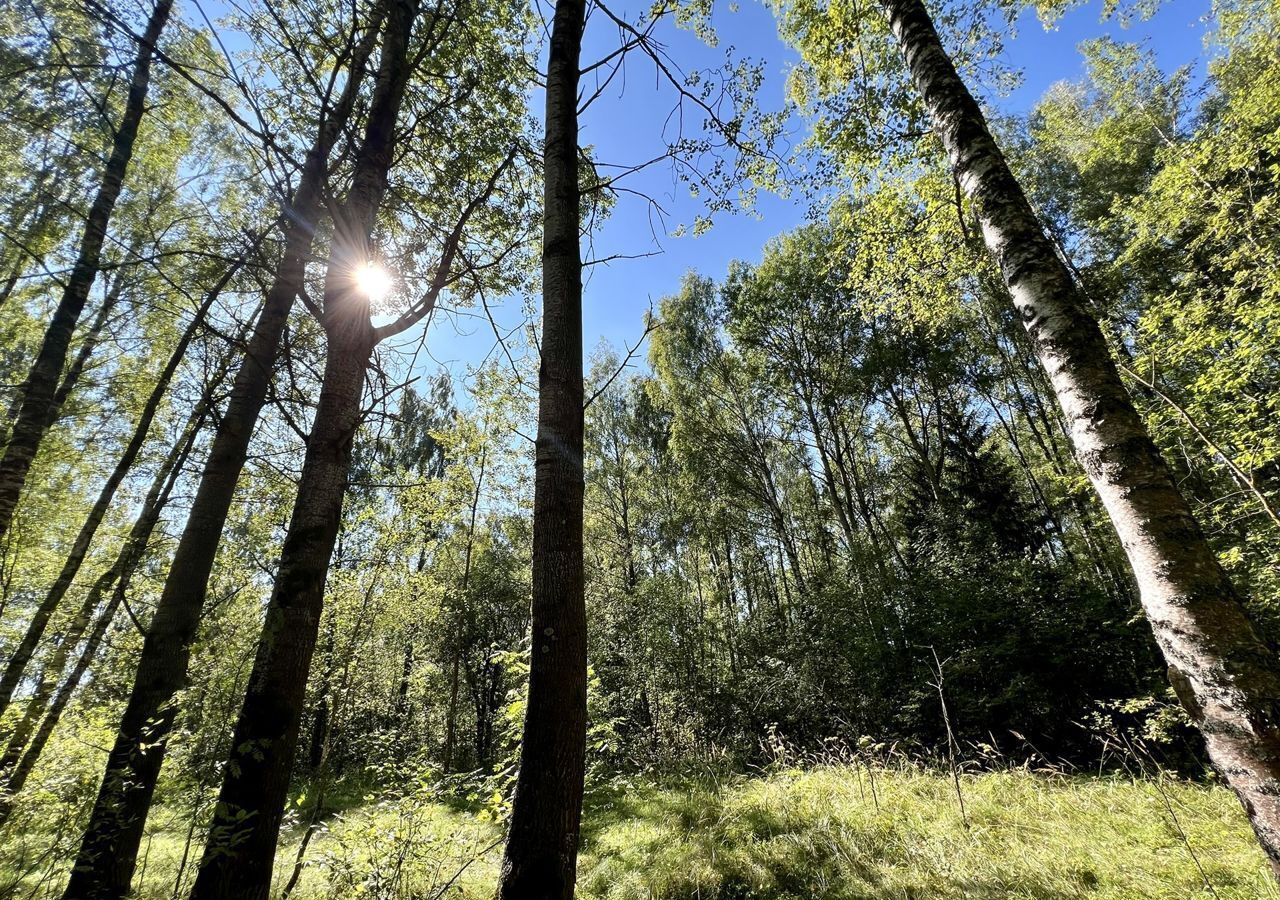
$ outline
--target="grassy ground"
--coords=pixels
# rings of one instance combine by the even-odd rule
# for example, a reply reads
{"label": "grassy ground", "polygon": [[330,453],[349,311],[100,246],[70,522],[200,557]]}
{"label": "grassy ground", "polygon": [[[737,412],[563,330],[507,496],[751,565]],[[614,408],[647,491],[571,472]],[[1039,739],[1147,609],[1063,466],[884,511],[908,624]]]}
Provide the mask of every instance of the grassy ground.
{"label": "grassy ground", "polygon": [[[953,782],[944,775],[911,770],[882,770],[870,773],[845,767],[824,767],[721,782],[699,781],[677,785],[619,784],[590,798],[579,877],[579,896],[604,900],[782,900],[786,898],[1141,898],[1280,898],[1236,801],[1224,788],[1110,778],[1051,778],[1018,771],[961,777],[962,818]],[[498,827],[486,817],[436,803],[388,802],[361,805],[329,820],[312,842],[293,898],[491,898],[500,849]],[[154,816],[142,897],[171,897],[187,831],[178,815]],[[278,888],[292,869],[301,829],[295,827],[280,855]]]}
{"label": "grassy ground", "polygon": [[581,879],[586,895],[605,898],[884,898],[1187,898],[1206,891],[1195,858],[1219,897],[1278,897],[1236,801],[1227,791],[1172,784],[1163,786],[1112,779],[1052,780],[1022,772],[989,774],[961,779],[966,814],[962,819],[953,783],[943,775],[909,772],[878,773],[874,799],[869,779],[847,769],[815,769],[733,784],[722,790],[656,791],[624,799],[592,836]]}

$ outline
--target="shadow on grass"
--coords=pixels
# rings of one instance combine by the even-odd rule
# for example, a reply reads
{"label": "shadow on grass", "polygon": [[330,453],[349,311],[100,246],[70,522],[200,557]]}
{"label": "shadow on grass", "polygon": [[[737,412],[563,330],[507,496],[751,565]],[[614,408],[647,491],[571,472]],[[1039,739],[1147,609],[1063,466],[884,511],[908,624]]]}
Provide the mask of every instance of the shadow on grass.
{"label": "shadow on grass", "polygon": [[[920,846],[907,846],[900,828],[877,815],[849,821],[769,804],[768,797],[744,798],[738,790],[752,780],[743,778],[716,785],[689,781],[657,787],[648,784],[616,785],[592,793],[584,811],[583,856],[579,880],[581,896],[625,900],[903,900],[956,897],[990,900],[1015,897],[1031,900],[1065,900],[1090,896],[1099,879],[1091,870],[1043,875],[1029,866],[1001,876],[970,872],[947,872],[945,863],[916,864]],[[1063,889],[1064,880],[1077,882],[1078,889]]]}

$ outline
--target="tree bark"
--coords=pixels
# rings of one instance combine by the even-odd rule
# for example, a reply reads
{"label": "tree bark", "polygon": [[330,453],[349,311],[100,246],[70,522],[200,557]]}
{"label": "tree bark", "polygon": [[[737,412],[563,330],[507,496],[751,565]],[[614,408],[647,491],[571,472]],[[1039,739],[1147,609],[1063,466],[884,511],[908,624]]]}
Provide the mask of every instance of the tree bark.
{"label": "tree bark", "polygon": [[8,708],[14,692],[52,617],[71,586],[87,555],[94,537],[115,497],[116,492],[132,468],[145,442],[152,423],[174,375],[185,358],[190,343],[202,328],[208,311],[257,245],[251,247],[226,269],[206,295],[179,339],[165,366],[159,374],[127,444],[86,517],[58,575],[30,621],[23,637],[11,656],[0,679],[0,716]]}
{"label": "tree bark", "polygon": [[234,382],[227,408],[213,441],[196,494],[144,643],[131,693],[106,765],[106,770],[63,900],[113,900],[128,894],[147,814],[177,711],[173,698],[186,685],[188,665],[218,545],[259,414],[265,402],[283,331],[303,279],[322,205],[330,151],[349,120],[363,80],[363,70],[376,42],[382,5],[353,53],[344,90],[321,123],[315,144],[308,153],[293,201],[283,218],[285,249]]}
{"label": "tree bark", "polygon": [[326,279],[323,322],[327,339],[326,367],[297,495],[243,706],[239,715],[204,854],[191,896],[192,900],[265,900],[269,897],[274,857],[299,735],[306,685],[323,611],[324,588],[340,524],[366,372],[376,343],[366,298],[359,295],[351,277],[352,264],[362,263],[385,192],[394,155],[396,126],[411,70],[410,37],[419,6],[418,0],[390,0],[378,74],[350,191],[337,214]]}
{"label": "tree bark", "polygon": [[[79,346],[76,355],[61,378],[48,409],[49,419],[45,426],[46,430],[52,427],[57,422],[66,403],[77,384],[97,346],[107,322],[121,299],[126,285],[125,268],[121,267],[104,287],[104,297]],[[23,396],[21,388],[12,399],[6,410],[6,425],[16,422],[23,403]],[[129,247],[128,256],[138,252],[138,244]]]}
{"label": "tree bark", "polygon": [[1133,567],[1143,606],[1168,666],[1173,687],[1203,734],[1211,760],[1240,799],[1275,873],[1280,871],[1280,667],[1251,624],[1239,598],[1205,538],[1125,390],[1102,333],[990,133],[979,106],[960,79],[921,0],[882,0],[891,28],[961,186],[974,205],[988,249],[997,260],[1014,303],[1064,411],[1077,456],[1105,506]]}
{"label": "tree bark", "polygon": [[547,71],[544,156],[543,312],[533,527],[532,592],[532,638],[529,687],[519,771],[498,889],[501,900],[570,900],[574,891],[584,780],[587,674],[583,557],[583,452],[584,410],[577,94],[585,5],[583,0],[558,0],[555,7]]}
{"label": "tree bark", "polygon": [[[452,623],[453,639],[453,653],[451,663],[450,686],[446,720],[446,732],[442,764],[443,772],[448,773],[453,771],[457,729],[458,694],[462,649],[462,608],[453,609]],[[478,471],[474,480],[470,513],[464,556],[464,567],[459,591],[456,596],[456,604],[466,604],[469,600],[470,582],[477,515],[487,461],[487,442],[482,445]]]}
{"label": "tree bark", "polygon": [[322,614],[324,586],[337,533],[346,489],[354,435],[359,422],[361,394],[372,347],[371,340],[334,342],[331,335],[323,385],[293,512],[245,700],[239,716],[203,860],[191,895],[192,900],[268,898],[274,856],[298,738],[306,683]]}
{"label": "tree bark", "polygon": [[102,248],[132,155],[148,92],[153,48],[169,17],[174,0],[157,0],[145,30],[145,43],[140,45],[133,69],[124,113],[113,137],[112,150],[88,216],[76,264],[70,274],[23,388],[18,413],[0,464],[0,539],[8,531],[28,472],[49,424],[56,418],[55,395],[66,360],[71,338],[99,270]]}

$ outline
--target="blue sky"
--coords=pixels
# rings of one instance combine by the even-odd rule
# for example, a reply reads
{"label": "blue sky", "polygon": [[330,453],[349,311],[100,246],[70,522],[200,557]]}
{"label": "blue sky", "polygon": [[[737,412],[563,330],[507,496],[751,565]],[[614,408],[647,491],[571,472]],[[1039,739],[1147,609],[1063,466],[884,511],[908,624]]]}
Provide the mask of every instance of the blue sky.
{"label": "blue sky", "polygon": [[[589,356],[603,339],[616,347],[633,344],[641,334],[643,311],[676,288],[689,270],[721,278],[732,260],[758,261],[766,241],[799,225],[807,213],[804,199],[783,199],[761,192],[754,215],[720,215],[708,234],[654,238],[646,204],[633,198],[622,198],[585,256],[659,254],[594,266],[588,271],[584,299],[584,344]],[[1203,60],[1209,12],[1209,0],[1167,0],[1153,18],[1123,27],[1116,21],[1100,22],[1102,0],[1092,0],[1070,12],[1048,33],[1031,13],[1021,16],[1016,35],[1006,40],[1004,64],[1022,73],[1022,84],[1006,97],[993,96],[983,85],[972,85],[990,104],[1009,114],[1027,112],[1053,82],[1080,78],[1084,72],[1079,43],[1107,33],[1119,40],[1146,42],[1165,71]],[[594,147],[597,160],[633,164],[661,153],[659,130],[673,103],[670,89],[657,83],[651,66],[639,57],[628,65],[625,87],[620,79],[592,105],[582,121],[580,141]],[[764,62],[767,70],[760,105],[769,110],[783,105],[786,73],[796,62],[795,54],[778,39],[773,17],[763,3],[745,0],[735,8],[718,2],[713,22],[722,49],[709,49],[692,34],[667,27],[661,34],[670,52],[687,70],[711,67],[721,63],[725,46]],[[494,342],[489,325],[471,321],[437,322],[429,335],[430,355],[460,375],[492,350]],[[689,222],[704,209],[674,177],[670,168],[659,166],[633,177],[627,186],[656,198],[668,211],[667,227]],[[584,44],[584,66],[617,45],[617,32],[601,14],[590,20]],[[510,308],[501,315],[505,322],[518,322],[518,310]]]}

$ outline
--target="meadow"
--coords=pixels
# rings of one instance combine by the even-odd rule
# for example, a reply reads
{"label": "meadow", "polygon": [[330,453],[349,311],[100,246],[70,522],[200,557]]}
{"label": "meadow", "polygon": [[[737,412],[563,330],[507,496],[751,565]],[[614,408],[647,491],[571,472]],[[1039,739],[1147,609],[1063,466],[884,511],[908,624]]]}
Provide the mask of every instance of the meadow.
{"label": "meadow", "polygon": [[[616,777],[588,794],[578,881],[580,896],[602,900],[795,900],[816,897],[838,900],[912,900],[916,898],[1166,898],[1280,898],[1236,799],[1226,788],[1163,777],[1073,776],[1020,769],[959,774],[959,793],[951,774],[910,765],[879,767],[843,764],[777,769],[752,776],[700,776],[659,784],[642,777]],[[492,897],[501,853],[499,816],[483,803],[444,796],[425,783],[382,798],[351,796],[345,808],[320,819],[289,897],[299,900],[363,897],[394,900]],[[138,897],[151,900],[171,897],[193,874],[186,811],[163,808],[151,821]],[[41,897],[57,890],[59,875],[33,872],[16,885],[12,844],[7,849],[4,897]],[[295,820],[277,856],[276,897],[285,892],[306,825]],[[29,834],[28,861],[40,858],[35,834]]]}

